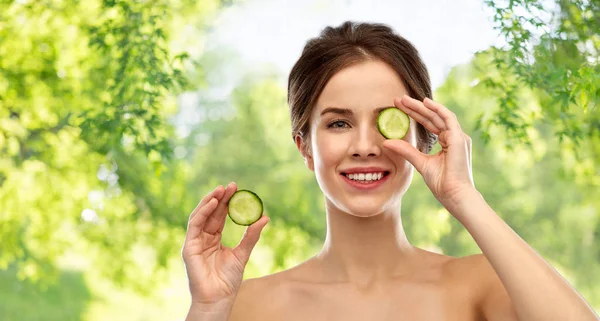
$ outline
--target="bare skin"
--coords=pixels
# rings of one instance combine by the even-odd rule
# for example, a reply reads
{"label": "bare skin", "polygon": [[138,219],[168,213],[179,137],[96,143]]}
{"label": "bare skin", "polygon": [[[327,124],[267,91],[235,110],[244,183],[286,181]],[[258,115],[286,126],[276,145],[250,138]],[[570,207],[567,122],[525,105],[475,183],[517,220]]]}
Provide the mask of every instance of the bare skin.
{"label": "bare skin", "polygon": [[322,263],[315,257],[300,265],[285,271],[261,278],[247,280],[243,283],[229,320],[265,320],[381,320],[458,320],[464,321],[486,320],[482,317],[480,304],[490,283],[499,282],[494,275],[475,272],[485,270],[486,261],[482,255],[454,258],[415,248],[410,260],[401,271],[363,287],[344,281],[330,281],[323,273]]}

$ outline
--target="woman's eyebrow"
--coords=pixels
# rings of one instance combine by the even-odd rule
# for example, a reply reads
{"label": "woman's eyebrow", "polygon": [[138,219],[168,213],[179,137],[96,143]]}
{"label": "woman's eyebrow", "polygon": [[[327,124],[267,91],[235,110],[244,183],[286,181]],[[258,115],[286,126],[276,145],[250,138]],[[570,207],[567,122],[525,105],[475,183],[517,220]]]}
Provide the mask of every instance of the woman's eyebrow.
{"label": "woman's eyebrow", "polygon": [[383,106],[385,107],[380,107],[375,109],[374,112],[374,114],[378,114],[385,109],[392,107],[394,106]]}
{"label": "woman's eyebrow", "polygon": [[320,114],[322,116],[328,113],[332,113],[349,116],[353,114],[353,112],[349,109],[345,108],[333,107],[328,107],[324,109]]}
{"label": "woman's eyebrow", "polygon": [[[332,113],[349,116],[353,114],[353,111],[349,109],[345,108],[335,107],[327,107],[319,114],[322,116],[328,113]],[[373,112],[374,114],[378,114],[383,110],[392,106],[384,106],[386,107],[382,107],[376,108]]]}

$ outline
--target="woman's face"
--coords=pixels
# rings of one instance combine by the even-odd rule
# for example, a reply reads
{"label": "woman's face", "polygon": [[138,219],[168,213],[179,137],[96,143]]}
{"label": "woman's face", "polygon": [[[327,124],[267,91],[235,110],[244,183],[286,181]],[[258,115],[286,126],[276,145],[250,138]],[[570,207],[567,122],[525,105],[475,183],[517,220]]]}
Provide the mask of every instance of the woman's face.
{"label": "woman's face", "polygon": [[[401,197],[409,187],[413,174],[413,167],[409,162],[387,150],[382,145],[385,139],[378,131],[376,122],[379,112],[382,108],[393,106],[393,98],[408,94],[399,77],[391,67],[380,61],[371,60],[345,68],[331,78],[321,94],[311,115],[309,141],[306,152],[302,150],[299,138],[296,142],[303,153],[308,167],[314,171],[319,185],[325,195],[328,208],[332,206],[352,215],[363,217],[376,215],[388,209],[397,209]],[[408,134],[402,138],[416,147],[416,131],[415,122],[412,118]]]}

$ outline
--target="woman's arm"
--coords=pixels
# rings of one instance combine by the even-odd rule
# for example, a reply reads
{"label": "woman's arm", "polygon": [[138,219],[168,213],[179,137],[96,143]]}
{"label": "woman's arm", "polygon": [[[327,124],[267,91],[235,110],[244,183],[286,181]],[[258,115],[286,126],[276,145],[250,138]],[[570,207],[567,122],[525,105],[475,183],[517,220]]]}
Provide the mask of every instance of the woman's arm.
{"label": "woman's arm", "polygon": [[[599,321],[600,319],[580,295],[542,258],[524,241],[494,212],[475,188],[471,166],[471,138],[462,131],[456,115],[442,105],[427,98],[421,101],[405,96],[394,99],[394,104],[437,136],[442,149],[436,155],[426,155],[404,140],[386,140],[383,145],[411,163],[420,174],[438,201],[455,217],[462,223],[473,237],[499,278],[511,300],[507,300],[501,286],[493,286],[495,290],[486,297],[487,302],[483,305],[488,320],[512,320],[511,313],[515,311],[520,321],[538,320],[543,321]],[[491,299],[498,299],[502,305],[488,304]],[[507,307],[502,311],[496,311],[501,306]]]}
{"label": "woman's arm", "polygon": [[[596,321],[600,320],[584,299],[563,277],[508,226],[492,209],[477,190],[473,189],[460,198],[462,201],[453,206],[447,207],[453,216],[457,218],[472,236],[493,268],[504,288],[496,286],[491,292],[486,294],[482,307],[486,319],[492,321],[498,320],[505,321],[511,320],[511,310],[515,311],[520,321],[537,320],[550,321],[554,320],[567,321]],[[510,300],[505,299],[507,292]]]}
{"label": "woman's arm", "polygon": [[230,316],[233,305],[233,303],[230,299],[229,301],[225,301],[218,304],[209,304],[205,305],[192,303],[189,310],[185,320],[188,321],[228,321]]}

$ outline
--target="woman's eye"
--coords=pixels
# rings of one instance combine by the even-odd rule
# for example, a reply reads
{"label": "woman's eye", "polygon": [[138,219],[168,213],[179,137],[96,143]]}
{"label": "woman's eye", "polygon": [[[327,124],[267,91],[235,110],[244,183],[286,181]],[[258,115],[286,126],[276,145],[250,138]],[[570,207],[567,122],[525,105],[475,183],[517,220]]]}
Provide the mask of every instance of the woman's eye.
{"label": "woman's eye", "polygon": [[330,123],[329,122],[328,128],[338,129],[341,128],[348,128],[349,126],[349,125],[346,121],[340,120],[336,120],[338,121],[334,121]]}

